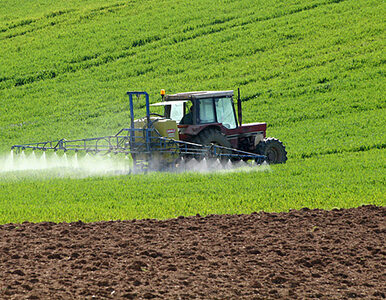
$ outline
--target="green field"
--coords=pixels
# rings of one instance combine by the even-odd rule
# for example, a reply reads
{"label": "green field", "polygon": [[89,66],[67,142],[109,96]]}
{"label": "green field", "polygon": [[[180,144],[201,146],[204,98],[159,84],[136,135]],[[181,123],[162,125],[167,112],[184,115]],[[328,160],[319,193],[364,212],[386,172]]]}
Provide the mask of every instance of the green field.
{"label": "green field", "polygon": [[[144,218],[167,218],[185,215],[220,213],[246,213],[259,210],[280,211],[307,206],[316,208],[353,207],[363,204],[385,205],[386,128],[385,75],[385,20],[386,6],[384,1],[348,0],[273,1],[239,0],[181,2],[173,0],[121,1],[16,1],[4,0],[0,10],[0,157],[9,154],[10,145],[64,138],[70,139],[114,134],[129,123],[127,90],[148,90],[152,103],[160,100],[159,91],[162,87],[169,93],[200,90],[242,89],[244,122],[264,121],[268,123],[267,134],[283,140],[288,152],[288,164],[270,167],[270,171],[199,174],[152,174],[78,179],[34,176],[0,171],[0,223],[49,220],[60,221]],[[138,117],[143,113],[143,107],[138,107]]]}

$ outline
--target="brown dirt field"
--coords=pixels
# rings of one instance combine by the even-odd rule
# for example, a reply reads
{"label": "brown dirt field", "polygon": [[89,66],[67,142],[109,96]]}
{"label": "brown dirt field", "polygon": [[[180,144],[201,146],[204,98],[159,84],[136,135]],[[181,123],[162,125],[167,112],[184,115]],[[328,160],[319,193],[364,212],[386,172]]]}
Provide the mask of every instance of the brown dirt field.
{"label": "brown dirt field", "polygon": [[139,299],[306,299],[314,298],[331,299],[365,298],[370,299],[381,299],[386,297],[386,262],[385,257],[386,207],[364,206],[359,208],[328,211],[304,209],[287,213],[255,213],[248,215],[212,215],[205,217],[198,216],[160,221],[154,220],[142,220],[87,223],[38,223],[8,224],[0,226],[0,299],[95,299],[116,298]]}

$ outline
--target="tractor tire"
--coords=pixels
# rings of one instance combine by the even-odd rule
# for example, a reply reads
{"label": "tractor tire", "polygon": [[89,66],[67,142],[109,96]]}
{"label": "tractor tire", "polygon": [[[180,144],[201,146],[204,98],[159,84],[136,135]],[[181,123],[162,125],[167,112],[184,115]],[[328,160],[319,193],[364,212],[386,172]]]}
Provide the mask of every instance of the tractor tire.
{"label": "tractor tire", "polygon": [[231,146],[230,142],[227,139],[224,134],[223,135],[220,131],[213,128],[209,128],[200,132],[193,140],[193,142],[198,144],[207,145],[213,144],[221,146],[230,148]]}
{"label": "tractor tire", "polygon": [[275,138],[267,138],[263,140],[257,145],[255,152],[259,154],[267,156],[267,162],[270,164],[274,164],[285,163],[287,160],[287,152],[285,149],[285,147],[281,141]]}
{"label": "tractor tire", "polygon": [[[192,141],[194,143],[204,145],[208,145],[212,144],[229,148],[231,148],[231,144],[230,143],[227,139],[225,135],[220,132],[220,131],[213,128],[207,128],[209,129],[205,129],[198,134]],[[226,154],[230,154],[232,152],[227,150],[223,150],[222,153]],[[222,163],[223,162],[227,161],[227,159],[222,159]],[[196,158],[199,159],[201,158]]]}

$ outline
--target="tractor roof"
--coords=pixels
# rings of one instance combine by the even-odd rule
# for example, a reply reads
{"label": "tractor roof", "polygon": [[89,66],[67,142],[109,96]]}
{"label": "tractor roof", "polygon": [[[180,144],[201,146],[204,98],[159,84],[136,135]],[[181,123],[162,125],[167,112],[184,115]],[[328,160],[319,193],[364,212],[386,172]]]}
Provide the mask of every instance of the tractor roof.
{"label": "tractor roof", "polygon": [[233,90],[230,90],[226,91],[200,91],[190,92],[180,93],[169,95],[165,95],[165,99],[166,101],[185,100],[197,99],[215,97],[228,97],[233,96]]}

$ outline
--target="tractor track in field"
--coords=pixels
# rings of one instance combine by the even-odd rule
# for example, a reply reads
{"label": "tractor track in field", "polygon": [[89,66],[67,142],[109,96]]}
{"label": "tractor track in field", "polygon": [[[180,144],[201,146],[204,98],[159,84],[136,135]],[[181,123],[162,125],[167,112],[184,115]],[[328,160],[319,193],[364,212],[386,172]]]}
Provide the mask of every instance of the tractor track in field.
{"label": "tractor track in field", "polygon": [[0,226],[0,299],[104,299],[109,298],[132,299],[339,299],[359,298],[381,299],[386,297],[386,220],[386,207],[363,206],[358,208],[333,210],[329,211],[304,209],[287,213],[255,213],[248,215],[217,215],[186,217],[160,221],[151,220],[114,221],[90,223],[40,223],[6,224]]}

